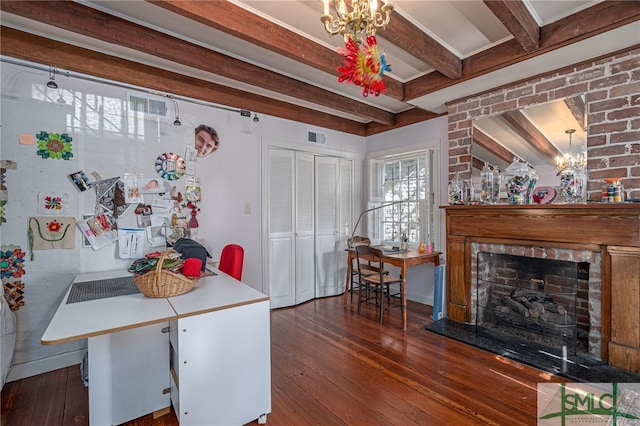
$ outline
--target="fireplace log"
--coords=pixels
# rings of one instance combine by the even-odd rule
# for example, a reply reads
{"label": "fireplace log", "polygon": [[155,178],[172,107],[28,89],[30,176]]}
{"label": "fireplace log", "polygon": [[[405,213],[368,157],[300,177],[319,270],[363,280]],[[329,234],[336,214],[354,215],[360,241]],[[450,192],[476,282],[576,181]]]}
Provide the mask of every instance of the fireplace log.
{"label": "fireplace log", "polygon": [[530,314],[527,308],[523,305],[510,297],[504,297],[502,300],[504,304],[508,306],[520,314],[525,317],[529,317],[531,315]]}
{"label": "fireplace log", "polygon": [[540,320],[548,324],[553,325],[571,325],[571,320],[568,315],[556,314],[557,313],[548,312],[540,316]]}

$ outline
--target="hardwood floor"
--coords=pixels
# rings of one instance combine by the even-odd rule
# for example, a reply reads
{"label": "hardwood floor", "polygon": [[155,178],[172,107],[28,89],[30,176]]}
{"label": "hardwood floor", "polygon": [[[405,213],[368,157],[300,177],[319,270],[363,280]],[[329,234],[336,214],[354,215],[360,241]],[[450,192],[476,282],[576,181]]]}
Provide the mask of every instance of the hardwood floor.
{"label": "hardwood floor", "polygon": [[[440,425],[446,422],[455,425],[536,425],[536,384],[540,382],[560,382],[564,379],[425,331],[423,326],[432,320],[430,307],[410,302],[407,331],[402,331],[399,308],[386,312],[383,326],[376,322],[376,309],[363,307],[361,315],[356,315],[356,302],[345,309],[342,296],[311,301],[296,307],[274,310],[271,314],[272,410],[267,419],[269,425],[410,425]],[[88,392],[81,382],[79,367],[73,366],[18,381],[6,383],[2,392],[1,424],[5,426],[88,425]],[[162,425],[177,425],[176,415],[172,412],[154,420],[150,414],[125,424],[131,426]]]}

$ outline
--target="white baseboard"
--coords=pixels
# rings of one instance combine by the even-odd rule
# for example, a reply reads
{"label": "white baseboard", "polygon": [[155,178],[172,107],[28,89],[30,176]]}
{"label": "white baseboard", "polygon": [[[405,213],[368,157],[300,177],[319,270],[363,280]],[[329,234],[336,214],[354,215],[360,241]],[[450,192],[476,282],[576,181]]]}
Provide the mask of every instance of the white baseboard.
{"label": "white baseboard", "polygon": [[7,376],[6,382],[14,381],[37,375],[62,368],[65,368],[73,365],[80,364],[87,349],[83,349],[47,358],[41,360],[31,361],[25,363],[12,365]]}

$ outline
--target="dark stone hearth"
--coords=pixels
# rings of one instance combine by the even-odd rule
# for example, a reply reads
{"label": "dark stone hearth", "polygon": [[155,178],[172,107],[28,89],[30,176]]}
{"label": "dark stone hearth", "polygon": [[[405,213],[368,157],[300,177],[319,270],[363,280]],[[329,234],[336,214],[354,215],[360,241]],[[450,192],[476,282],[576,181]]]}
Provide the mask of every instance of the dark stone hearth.
{"label": "dark stone hearth", "polygon": [[537,368],[569,379],[578,382],[594,383],[598,382],[605,383],[640,383],[640,374],[636,374],[612,367],[605,362],[594,359],[587,355],[581,354],[568,356],[563,369],[563,360],[559,357],[550,355],[545,347],[538,347],[533,343],[524,343],[520,340],[508,341],[504,339],[495,339],[490,336],[482,336],[477,334],[475,325],[463,324],[445,318],[426,326],[426,330],[470,345]]}

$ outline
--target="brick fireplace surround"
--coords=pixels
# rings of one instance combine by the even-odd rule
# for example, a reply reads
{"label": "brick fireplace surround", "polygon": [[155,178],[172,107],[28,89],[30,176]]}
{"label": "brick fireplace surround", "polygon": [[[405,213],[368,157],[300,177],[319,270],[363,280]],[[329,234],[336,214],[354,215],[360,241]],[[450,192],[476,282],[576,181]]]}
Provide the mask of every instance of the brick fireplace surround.
{"label": "brick fireplace surround", "polygon": [[600,352],[600,358],[613,366],[636,373],[640,372],[640,202],[611,205],[599,203],[603,179],[610,177],[621,177],[628,198],[640,199],[640,49],[636,48],[578,64],[448,104],[449,181],[457,171],[463,179],[469,180],[471,176],[472,123],[474,119],[577,95],[584,95],[587,109],[588,204],[577,205],[513,206],[445,206],[447,220],[446,248],[447,266],[447,317],[458,322],[470,322],[472,313],[471,243],[530,247],[531,249],[585,251],[599,254],[594,266],[600,272],[599,283],[589,281],[590,291],[601,290],[600,309],[592,305],[590,315],[594,315],[589,337],[590,352]]}

